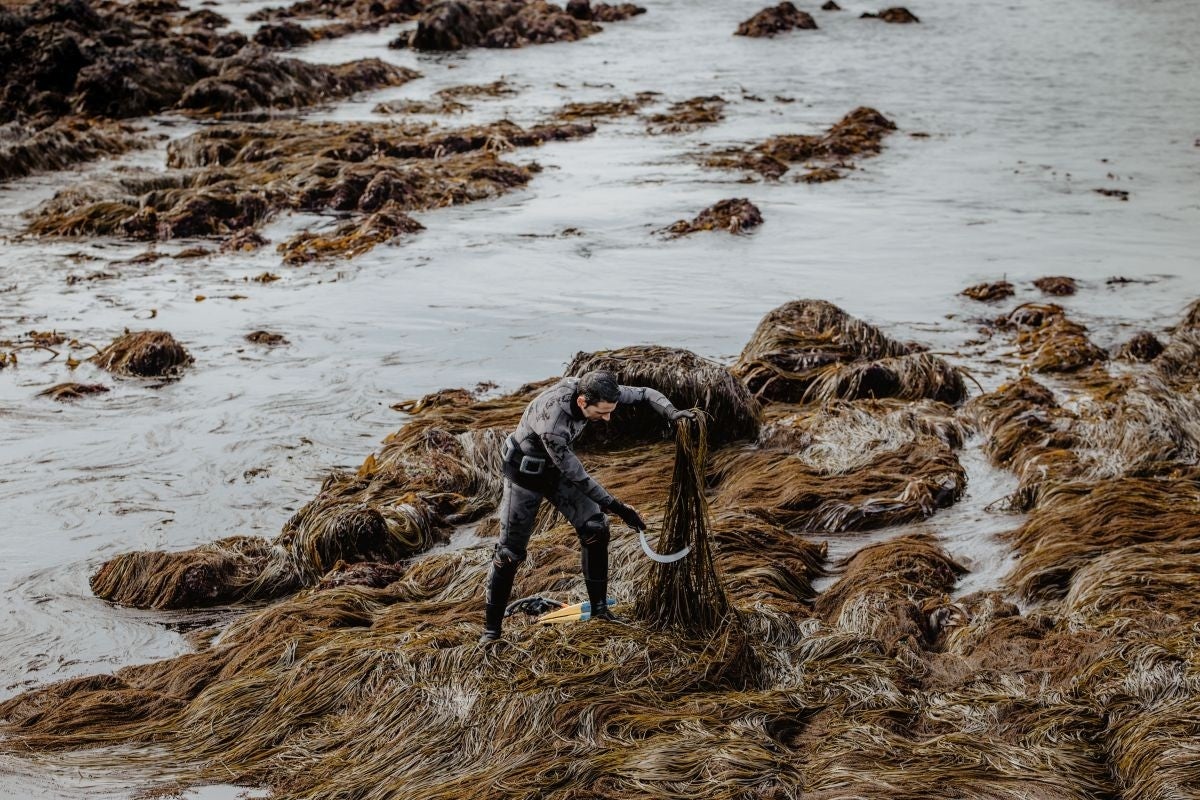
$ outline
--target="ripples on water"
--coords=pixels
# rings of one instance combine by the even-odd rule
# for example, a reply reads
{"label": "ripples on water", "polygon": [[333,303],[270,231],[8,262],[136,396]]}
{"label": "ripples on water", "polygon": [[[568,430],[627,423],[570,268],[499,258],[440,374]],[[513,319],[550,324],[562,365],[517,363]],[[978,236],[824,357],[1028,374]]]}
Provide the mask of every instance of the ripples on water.
{"label": "ripples on water", "polygon": [[[354,465],[404,419],[389,404],[439,388],[493,380],[508,388],[559,372],[575,351],[651,342],[682,346],[719,359],[735,356],[763,313],[789,298],[821,296],[894,332],[953,352],[974,335],[969,318],[990,312],[955,295],[966,284],[1006,277],[1021,287],[1013,303],[1037,297],[1028,281],[1050,273],[1076,276],[1082,291],[1063,302],[1106,346],[1139,328],[1167,325],[1200,290],[1195,254],[1200,226],[1200,97],[1190,48],[1200,30],[1200,5],[1183,0],[1131,3],[1114,0],[1017,0],[1003,5],[914,0],[922,25],[896,26],[858,19],[861,3],[841,13],[815,12],[821,29],[757,41],[730,36],[737,24],[767,2],[644,1],[650,12],[579,43],[432,56],[384,48],[396,29],[317,44],[297,55],[327,63],[371,56],[418,68],[425,78],[309,114],[331,120],[380,119],[370,111],[379,100],[428,97],[442,87],[506,78],[521,89],[515,97],[479,101],[449,125],[507,117],[528,125],[570,100],[600,100],[656,89],[666,101],[717,93],[729,100],[724,123],[688,135],[649,137],[635,118],[602,123],[592,138],[517,151],[508,158],[545,166],[527,189],[489,202],[416,215],[429,229],[400,246],[378,248],[353,262],[287,269],[274,252],[128,265],[146,245],[112,241],[8,241],[0,255],[0,339],[50,327],[101,346],[124,327],[169,329],[197,356],[183,380],[155,389],[26,352],[19,368],[0,371],[0,484],[0,584],[4,589],[0,697],[45,681],[163,658],[188,647],[160,615],[112,608],[91,598],[86,577],[105,557],[131,549],[180,548],[232,534],[272,535],[334,465]],[[846,180],[826,185],[739,183],[739,176],[701,170],[684,156],[701,148],[821,130],[861,103],[881,109],[901,130]],[[968,450],[972,495],[925,525],[943,537],[952,553],[984,566],[967,585],[986,589],[1007,567],[991,536],[1014,523],[982,511],[1008,481]],[[62,187],[119,164],[163,169],[165,144],[82,170],[36,176],[0,188],[0,234],[16,234],[22,212]],[[762,208],[767,223],[748,238],[709,234],[667,243],[650,232],[729,196],[747,196]],[[34,396],[43,388],[69,379],[106,382],[114,391],[63,406]],[[292,345],[268,351],[243,342],[244,333],[261,328],[283,332]],[[245,15],[268,3],[223,0],[214,8],[249,33]],[[89,794],[84,789],[25,776],[31,794]],[[196,123],[163,117],[148,132],[174,138],[195,130]],[[314,217],[280,218],[267,232],[276,242]],[[1101,197],[1092,189],[1111,186],[1132,192],[1128,203]],[[118,278],[67,285],[66,278],[102,270]],[[1103,281],[1114,274],[1154,281],[1111,289]],[[982,382],[995,385],[1007,372],[975,364]],[[266,269],[284,277],[266,286],[246,280]]]}

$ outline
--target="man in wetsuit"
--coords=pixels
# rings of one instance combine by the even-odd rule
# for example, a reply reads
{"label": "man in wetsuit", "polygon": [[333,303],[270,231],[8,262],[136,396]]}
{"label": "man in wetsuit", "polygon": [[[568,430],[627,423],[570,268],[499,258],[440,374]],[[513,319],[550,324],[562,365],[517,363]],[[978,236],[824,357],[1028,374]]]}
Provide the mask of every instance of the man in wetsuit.
{"label": "man in wetsuit", "polygon": [[613,620],[607,604],[609,523],[605,512],[616,515],[631,528],[642,531],[646,526],[636,510],[613,497],[587,473],[571,448],[589,420],[608,420],[619,403],[645,402],[669,421],[692,416],[692,412],[677,410],[664,395],[652,388],[621,386],[612,372],[594,371],[577,378],[566,378],[537,396],[525,410],[516,431],[506,440],[503,452],[505,481],[500,509],[501,534],[495,549],[487,583],[485,628],[481,643],[498,640],[515,573],[523,560],[541,500],[548,499],[574,527],[581,542],[581,563],[593,619]]}

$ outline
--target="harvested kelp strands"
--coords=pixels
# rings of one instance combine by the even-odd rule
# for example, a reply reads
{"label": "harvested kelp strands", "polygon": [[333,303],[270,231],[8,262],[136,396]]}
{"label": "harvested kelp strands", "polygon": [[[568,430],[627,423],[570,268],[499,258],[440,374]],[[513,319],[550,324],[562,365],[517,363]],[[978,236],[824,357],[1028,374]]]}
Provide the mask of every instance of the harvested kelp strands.
{"label": "harvested kelp strands", "polygon": [[1159,373],[1172,382],[1183,384],[1195,384],[1200,378],[1200,329],[1181,325],[1177,327],[1173,335],[1161,354],[1154,361],[1154,366]]}
{"label": "harvested kelp strands", "polygon": [[109,392],[110,388],[102,384],[87,384],[75,382],[66,382],[57,384],[38,393],[38,396],[45,397],[62,402],[79,399],[85,396]]}
{"label": "harvested kelp strands", "polygon": [[904,24],[919,23],[920,21],[913,13],[906,8],[902,7],[891,7],[875,13],[871,12],[864,12],[859,18],[877,18],[884,22],[895,24]]}
{"label": "harvested kelp strands", "polygon": [[1076,294],[1078,286],[1074,278],[1067,276],[1046,276],[1033,281],[1034,286],[1047,295],[1060,296],[1067,296]]}
{"label": "harvested kelp strands", "polygon": [[194,360],[183,345],[178,342],[170,333],[163,331],[126,332],[88,360],[116,375],[159,378],[176,376]]}
{"label": "harvested kelp strands", "polygon": [[995,465],[1019,470],[1021,461],[1029,450],[1058,449],[1071,450],[1080,443],[1070,432],[1070,421],[1076,419],[1076,415],[1062,408],[1050,389],[1027,375],[1002,385],[995,390],[973,398],[963,409],[964,415],[973,421],[985,438],[984,450]]}
{"label": "harvested kelp strands", "polygon": [[[615,373],[621,385],[650,387],[662,393],[679,409],[699,408],[709,416],[713,446],[719,446],[731,441],[753,439],[757,436],[760,422],[759,406],[746,387],[727,367],[683,349],[648,345],[636,345],[616,350],[577,354],[566,368],[564,375],[577,377],[594,370],[603,370]],[[617,406],[609,426],[590,425],[580,439],[578,446],[591,448],[661,437],[669,426],[656,411],[644,404]]]}
{"label": "harvested kelp strands", "polygon": [[1200,478],[1194,470],[1167,478],[1123,477],[1097,481],[1066,482],[1053,485],[1046,489],[1022,526],[1008,536],[1021,558],[1006,580],[1007,588],[1032,601],[1063,598],[1071,589],[1074,575],[1101,555],[1127,546],[1150,543],[1169,543],[1192,540],[1200,520]]}
{"label": "harvested kelp strands", "polygon": [[680,220],[658,232],[666,233],[671,239],[702,231],[720,230],[737,235],[762,225],[763,217],[758,207],[745,198],[733,198],[719,201],[715,204],[703,210],[692,221]]}
{"label": "harvested kelp strands", "polygon": [[1017,329],[1017,344],[1020,355],[1029,361],[1034,373],[1065,373],[1074,372],[1098,362],[1107,361],[1107,353],[1090,341],[1086,327],[1067,318],[1063,308],[1055,304],[1026,303],[1019,306],[1000,321],[1002,327]]}
{"label": "harvested kelp strands", "polygon": [[284,263],[293,266],[320,260],[336,258],[350,259],[369,251],[379,244],[390,242],[403,236],[425,230],[424,226],[401,211],[392,203],[362,220],[354,220],[342,224],[330,233],[316,233],[305,231],[278,245],[277,250],[282,254]]}
{"label": "harvested kelp strands", "polygon": [[674,467],[658,545],[659,552],[674,553],[687,549],[690,553],[682,560],[655,565],[649,583],[638,600],[635,612],[638,617],[653,627],[664,629],[676,628],[695,636],[709,636],[726,624],[733,610],[727,599],[713,560],[710,532],[711,522],[705,488],[705,468],[708,452],[707,419],[701,414],[676,426]]}
{"label": "harvested kelp strands", "polygon": [[477,47],[511,49],[528,45],[565,41],[576,41],[599,32],[603,29],[590,20],[574,17],[559,6],[538,0],[508,0],[498,3],[481,0],[438,0],[428,5],[418,19],[417,28],[406,37],[402,36],[388,45],[394,47],[407,46],[420,51],[451,51]]}
{"label": "harvested kelp strands", "polygon": [[147,146],[148,142],[127,125],[69,117],[58,120],[47,127],[36,128],[16,122],[0,125],[0,182],[44,171],[60,170],[72,165],[107,156],[119,155],[131,150]]}
{"label": "harvested kelp strands", "polygon": [[859,550],[836,568],[843,573],[835,584],[815,599],[816,613],[829,624],[879,640],[891,652],[902,639],[918,649],[926,649],[936,638],[936,631],[932,631],[922,610],[922,602],[948,593],[967,570],[948,556],[930,535],[914,534],[867,546]]}
{"label": "harvested kelp strands", "polygon": [[772,37],[776,34],[796,29],[817,29],[817,24],[810,14],[799,10],[790,2],[785,0],[776,6],[764,8],[753,16],[739,24],[735,35],[751,37]]}
{"label": "harvested kelp strands", "polygon": [[371,588],[382,588],[401,579],[405,575],[402,563],[364,562],[349,564],[339,560],[321,579],[317,585],[317,589],[324,590],[338,588],[344,586],[359,586]]}
{"label": "harvested kelp strands", "polygon": [[1113,358],[1121,360],[1140,362],[1151,362],[1165,350],[1164,346],[1153,333],[1146,331],[1140,331],[1128,340],[1117,347],[1113,354]]}
{"label": "harvested kelp strands", "polygon": [[[828,458],[828,448],[816,437],[799,452],[790,445],[783,447],[746,446],[725,449],[714,455],[710,478],[714,486],[714,507],[739,510],[788,529],[833,532],[868,530],[921,520],[959,500],[966,486],[966,474],[952,449],[931,436],[915,435],[910,438],[902,433],[889,440],[875,442],[860,459]],[[814,432],[822,431],[819,423],[810,426]]]}
{"label": "harvested kelp strands", "polygon": [[[789,134],[772,137],[756,145],[729,148],[701,156],[701,163],[706,167],[729,170],[740,170],[756,173],[766,179],[777,179],[790,170],[790,164],[802,163],[828,180],[828,170],[852,166],[852,158],[870,156],[881,152],[883,138],[897,129],[895,123],[873,108],[860,107],[853,110],[822,134]],[[827,162],[822,167],[819,162]]]}
{"label": "harvested kelp strands", "polygon": [[687,133],[717,123],[724,119],[724,108],[727,100],[720,96],[699,96],[673,103],[667,111],[649,116],[647,124],[647,132],[653,135]]}
{"label": "harvested kelp strands", "polygon": [[767,313],[730,371],[742,379],[760,400],[798,402],[815,399],[882,397],[894,396],[906,399],[930,398],[957,404],[967,396],[962,371],[933,355],[917,353],[917,346],[893,341],[876,327],[852,317],[824,300],[794,300]]}
{"label": "harvested kelp strands", "polygon": [[1185,310],[1183,318],[1180,323],[1179,327],[1196,329],[1200,327],[1200,298],[1189,303]]}
{"label": "harvested kelp strands", "polygon": [[1008,281],[989,282],[973,285],[962,291],[962,295],[974,300],[985,302],[993,302],[1011,297],[1015,294],[1015,287]]}

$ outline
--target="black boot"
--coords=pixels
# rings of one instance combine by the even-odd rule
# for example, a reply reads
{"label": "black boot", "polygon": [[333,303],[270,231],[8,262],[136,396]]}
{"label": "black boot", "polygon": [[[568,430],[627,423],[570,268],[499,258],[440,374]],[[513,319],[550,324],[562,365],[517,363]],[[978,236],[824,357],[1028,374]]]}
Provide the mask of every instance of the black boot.
{"label": "black boot", "polygon": [[506,607],[511,591],[517,566],[516,562],[498,565],[494,560],[489,570],[488,583],[486,589],[486,601],[484,630],[480,643],[493,642],[501,639],[502,624]]}
{"label": "black boot", "polygon": [[618,621],[607,606],[608,574],[608,542],[602,542],[583,545],[581,557],[583,575],[590,606],[590,619],[595,620],[599,619],[611,621]]}

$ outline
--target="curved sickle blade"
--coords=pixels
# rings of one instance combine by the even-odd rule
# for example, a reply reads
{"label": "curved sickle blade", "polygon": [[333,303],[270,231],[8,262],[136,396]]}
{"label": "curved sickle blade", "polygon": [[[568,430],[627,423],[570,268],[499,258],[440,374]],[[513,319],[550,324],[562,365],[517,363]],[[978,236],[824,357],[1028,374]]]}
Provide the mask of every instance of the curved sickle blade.
{"label": "curved sickle blade", "polygon": [[673,554],[667,555],[661,555],[653,551],[648,541],[644,530],[639,532],[641,546],[645,554],[653,560],[659,563],[671,563],[679,560],[687,556],[690,551],[690,546],[686,546],[681,550]]}

